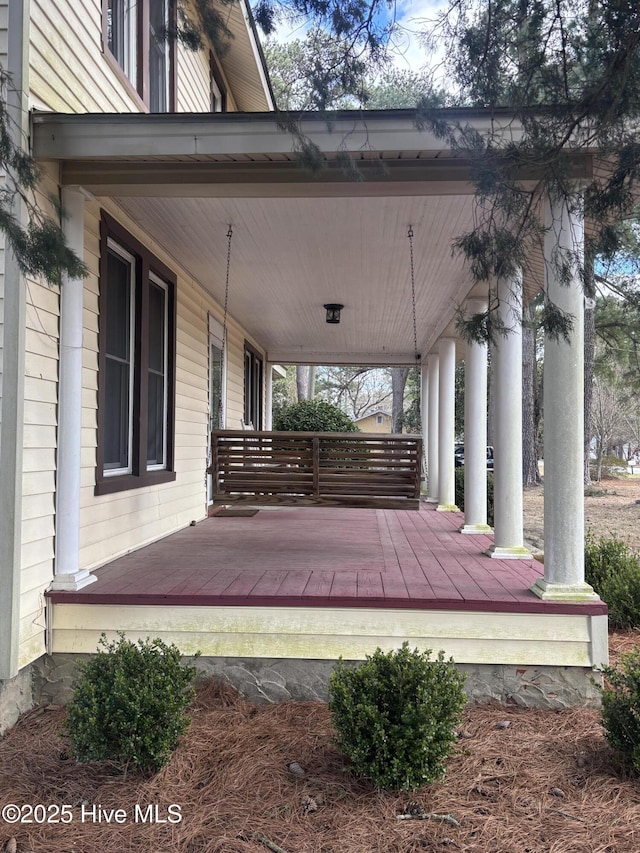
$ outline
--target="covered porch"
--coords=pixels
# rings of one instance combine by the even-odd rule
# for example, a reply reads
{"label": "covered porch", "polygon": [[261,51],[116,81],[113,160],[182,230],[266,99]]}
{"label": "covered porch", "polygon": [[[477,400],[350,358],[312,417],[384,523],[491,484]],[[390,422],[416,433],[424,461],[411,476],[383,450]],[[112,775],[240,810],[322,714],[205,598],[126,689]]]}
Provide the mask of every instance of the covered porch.
{"label": "covered porch", "polygon": [[207,520],[110,563],[96,571],[97,581],[81,590],[48,593],[50,649],[55,655],[93,652],[103,631],[113,638],[118,630],[135,637],[158,636],[179,646],[185,654],[200,652],[237,675],[238,666],[279,672],[282,664],[298,660],[316,682],[318,666],[330,667],[336,658],[361,659],[378,647],[395,648],[404,641],[451,655],[470,672],[472,696],[527,703],[572,704],[589,695],[591,669],[605,663],[607,654],[606,604],[543,601],[528,589],[541,572],[536,560],[494,560],[483,552],[493,544],[492,535],[464,536],[458,532],[464,520],[460,513],[442,513],[424,502],[419,511],[366,509],[281,508],[260,510],[254,515],[227,515],[217,510]]}
{"label": "covered porch", "polygon": [[[67,217],[65,228],[79,250],[108,257],[109,239],[133,246],[114,227],[98,245],[96,224],[102,204],[145,242],[182,276],[177,290],[176,419],[168,406],[167,429],[176,460],[135,485],[105,469],[97,438],[105,400],[100,398],[100,303],[106,277],[98,270],[90,294],[82,281],[65,282],[62,292],[59,440],[60,475],[56,496],[56,572],[48,596],[48,648],[54,652],[92,652],[102,630],[168,637],[189,651],[220,659],[359,659],[378,646],[395,648],[403,639],[450,653],[460,664],[527,672],[529,666],[579,680],[583,696],[593,668],[606,661],[606,607],[584,581],[582,481],[583,419],[583,300],[578,261],[583,251],[583,224],[579,213],[552,197],[541,199],[548,228],[520,272],[475,284],[461,256],[451,252],[452,239],[473,226],[476,209],[470,163],[429,130],[418,130],[413,111],[390,111],[366,115],[341,113],[329,129],[318,115],[296,116],[300,130],[321,150],[326,169],[314,176],[302,167],[291,138],[270,114],[105,116],[37,115],[34,119],[34,151],[59,171]],[[281,364],[419,366],[422,374],[422,439],[426,452],[429,506],[416,511],[356,509],[261,510],[256,517],[206,519],[207,438],[214,420],[205,408],[210,370],[205,351],[213,337],[219,350],[225,430],[237,430],[240,423],[270,431],[273,366]],[[574,320],[569,338],[545,341],[545,564],[534,562],[522,539],[522,307],[540,289]],[[487,525],[487,345],[459,339],[458,316],[483,314],[492,302],[509,334],[495,342],[492,354],[494,403],[494,529]],[[465,518],[455,504],[455,364],[465,358]],[[464,109],[446,116],[498,140],[519,132],[511,117]],[[163,477],[179,492],[180,512],[165,512]],[[575,162],[576,187],[594,163],[583,151]],[[82,359],[82,316],[88,300],[97,312],[84,336],[85,364]],[[343,305],[341,324],[326,325],[325,308],[331,303]],[[347,152],[366,180],[353,181],[341,166]],[[138,530],[136,513],[152,518],[153,526]],[[317,486],[313,467],[303,475],[312,493]],[[552,261],[564,258],[569,282]],[[82,556],[83,535],[94,549]],[[377,480],[373,498],[385,487]]]}

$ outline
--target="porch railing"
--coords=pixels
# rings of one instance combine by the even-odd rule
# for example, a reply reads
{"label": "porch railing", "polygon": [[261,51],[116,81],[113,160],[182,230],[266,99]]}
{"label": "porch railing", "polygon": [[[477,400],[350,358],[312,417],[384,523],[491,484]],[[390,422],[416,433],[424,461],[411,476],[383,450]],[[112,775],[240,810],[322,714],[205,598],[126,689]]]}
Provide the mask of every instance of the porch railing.
{"label": "porch railing", "polygon": [[217,430],[212,432],[212,463],[209,470],[213,479],[213,502],[218,505],[225,504],[376,507],[382,508],[415,509],[419,508],[422,447],[421,437],[412,435],[347,433],[327,433]]}

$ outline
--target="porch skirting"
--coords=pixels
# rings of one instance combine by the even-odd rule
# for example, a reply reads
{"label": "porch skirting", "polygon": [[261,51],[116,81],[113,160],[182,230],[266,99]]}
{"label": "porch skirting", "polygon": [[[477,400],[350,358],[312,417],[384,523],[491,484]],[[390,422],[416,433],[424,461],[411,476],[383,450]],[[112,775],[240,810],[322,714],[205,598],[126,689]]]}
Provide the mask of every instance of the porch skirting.
{"label": "porch skirting", "polygon": [[534,706],[561,707],[597,702],[597,691],[590,681],[593,671],[607,661],[607,616],[583,613],[497,613],[489,611],[425,610],[381,608],[172,606],[88,604],[54,604],[48,638],[54,661],[95,652],[102,630],[113,640],[121,630],[131,638],[157,637],[176,644],[186,656],[201,652],[197,666],[209,674],[223,675],[252,700],[279,701],[294,698],[326,698],[327,679],[335,661],[341,656],[346,660],[361,660],[380,646],[384,651],[397,648],[406,640],[420,649],[442,650],[468,673],[467,692],[474,701],[491,700]]}

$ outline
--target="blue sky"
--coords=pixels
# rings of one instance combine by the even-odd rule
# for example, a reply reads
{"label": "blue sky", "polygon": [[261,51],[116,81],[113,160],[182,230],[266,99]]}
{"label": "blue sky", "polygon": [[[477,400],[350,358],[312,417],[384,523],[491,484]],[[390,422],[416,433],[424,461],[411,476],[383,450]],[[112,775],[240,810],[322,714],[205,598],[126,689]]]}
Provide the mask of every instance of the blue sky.
{"label": "blue sky", "polygon": [[[439,10],[446,8],[448,4],[447,0],[397,0],[395,8],[396,21],[398,25],[392,53],[394,63],[398,68],[416,71],[421,70],[430,59],[423,44],[421,44],[418,34],[429,28],[429,24],[434,20]],[[303,23],[294,24],[282,22],[276,32],[276,40],[284,42],[303,37],[306,27]],[[439,58],[436,53],[435,62]]]}

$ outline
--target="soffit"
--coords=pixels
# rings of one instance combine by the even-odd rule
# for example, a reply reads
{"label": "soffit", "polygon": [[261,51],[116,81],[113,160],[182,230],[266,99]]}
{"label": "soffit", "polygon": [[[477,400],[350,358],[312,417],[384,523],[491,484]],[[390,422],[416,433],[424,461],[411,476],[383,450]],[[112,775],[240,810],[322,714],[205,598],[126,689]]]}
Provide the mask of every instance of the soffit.
{"label": "soffit", "polygon": [[[451,236],[469,228],[472,213],[467,196],[452,196],[435,198],[405,197],[373,198],[268,198],[252,199],[115,198],[124,211],[169,251],[181,266],[223,305],[224,298],[228,225],[234,226],[229,294],[229,312],[266,351],[270,361],[295,362],[372,364],[413,363],[413,328],[408,225],[413,226],[418,350],[425,356],[452,319],[458,306],[473,286],[460,258],[451,255]],[[326,325],[323,305],[328,302],[344,303],[340,325]]]}
{"label": "soffit", "polygon": [[226,16],[226,23],[233,37],[228,41],[226,49],[219,58],[231,86],[234,98],[239,110],[244,111],[271,111],[274,106],[270,83],[266,67],[249,8],[245,2],[223,3],[221,12]]}

